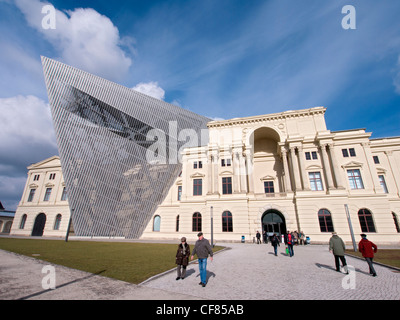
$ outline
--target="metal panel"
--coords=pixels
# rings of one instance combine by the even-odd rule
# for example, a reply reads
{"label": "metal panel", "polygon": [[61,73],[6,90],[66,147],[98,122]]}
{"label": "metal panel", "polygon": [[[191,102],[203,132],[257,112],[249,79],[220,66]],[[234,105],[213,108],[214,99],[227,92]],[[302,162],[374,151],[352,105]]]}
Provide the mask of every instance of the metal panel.
{"label": "metal panel", "polygon": [[[77,236],[122,236],[128,238],[139,238],[158,206],[163,200],[181,170],[181,164],[175,160],[178,151],[183,145],[191,147],[209,142],[200,140],[201,135],[200,131],[206,129],[206,124],[210,119],[135,91],[51,59],[42,56],[42,62],[63,173],[68,193],[69,204],[74,213],[72,218],[75,232]],[[199,139],[190,144],[186,141],[178,141],[176,134],[185,129],[193,129]],[[163,148],[155,148],[165,136],[166,158],[161,157]],[[150,133],[158,133],[156,137]]]}

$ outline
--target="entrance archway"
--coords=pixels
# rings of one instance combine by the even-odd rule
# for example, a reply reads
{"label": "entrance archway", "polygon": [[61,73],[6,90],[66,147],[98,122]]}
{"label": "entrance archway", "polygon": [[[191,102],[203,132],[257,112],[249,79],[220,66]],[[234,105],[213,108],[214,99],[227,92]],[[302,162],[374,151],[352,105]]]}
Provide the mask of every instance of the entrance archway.
{"label": "entrance archway", "polygon": [[279,237],[283,234],[287,233],[286,232],[286,224],[285,219],[282,213],[275,209],[270,209],[266,211],[265,211],[262,217],[262,225],[263,231],[265,231],[267,237],[271,236],[275,233]]}
{"label": "entrance archway", "polygon": [[44,229],[46,221],[46,215],[43,213],[39,213],[41,214],[38,214],[35,220],[31,236],[37,236],[41,237],[43,234]]}

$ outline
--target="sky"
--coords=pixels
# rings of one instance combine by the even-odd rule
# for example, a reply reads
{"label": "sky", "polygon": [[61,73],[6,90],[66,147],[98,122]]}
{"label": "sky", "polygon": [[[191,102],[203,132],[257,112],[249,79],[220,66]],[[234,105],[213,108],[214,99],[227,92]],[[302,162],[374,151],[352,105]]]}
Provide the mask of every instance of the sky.
{"label": "sky", "polygon": [[[332,1],[310,0],[217,0],[135,0],[131,1],[87,0],[54,0],[50,2],[35,0],[0,0],[0,200],[7,210],[16,210],[27,178],[27,166],[58,154],[40,58],[41,54],[213,119],[228,119],[323,106],[327,108],[325,116],[328,129],[332,131],[363,128],[372,133],[372,138],[400,136],[400,2],[396,0],[338,0]],[[51,20],[46,5],[52,5],[55,19]],[[345,5],[353,5],[354,11],[342,10]]]}

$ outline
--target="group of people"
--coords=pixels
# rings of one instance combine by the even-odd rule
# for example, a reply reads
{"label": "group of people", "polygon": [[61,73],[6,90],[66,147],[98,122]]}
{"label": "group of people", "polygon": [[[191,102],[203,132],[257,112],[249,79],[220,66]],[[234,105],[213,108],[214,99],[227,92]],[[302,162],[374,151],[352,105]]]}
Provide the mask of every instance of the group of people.
{"label": "group of people", "polygon": [[[294,256],[294,251],[293,246],[295,245],[302,244],[306,244],[305,237],[304,233],[301,230],[300,233],[296,231],[292,232],[288,231],[283,235],[284,237],[284,242],[286,246],[286,254],[290,257]],[[275,256],[277,256],[278,250],[278,245],[279,247],[281,242],[276,233],[273,234],[273,235],[269,237],[271,244],[274,248],[274,252]],[[256,232],[257,244],[261,244],[261,235],[259,231]],[[268,238],[265,232],[264,233],[264,242],[268,244]]]}
{"label": "group of people", "polygon": [[[336,271],[340,273],[340,265],[339,260],[341,261],[343,269],[348,273],[346,260],[344,255],[345,253],[345,245],[343,240],[338,236],[336,232],[333,232],[329,242],[329,251],[333,253],[335,260]],[[369,267],[369,272],[372,276],[376,277],[377,275],[375,270],[373,264],[374,253],[376,253],[378,248],[374,243],[368,240],[366,234],[361,234],[361,240],[358,245],[358,249],[359,251],[365,259]]]}
{"label": "group of people", "polygon": [[[208,240],[204,238],[203,233],[200,231],[192,253],[190,251],[190,247],[187,243],[185,237],[182,237],[176,253],[177,275],[176,280],[184,279],[186,275],[186,269],[189,263],[189,257],[192,261],[195,255],[197,255],[200,275],[200,285],[205,288],[207,281],[206,272],[208,255],[210,256],[210,260],[213,261],[213,250]],[[348,273],[346,260],[345,257],[345,242],[338,236],[336,232],[333,232],[329,242],[329,251],[333,253],[335,260],[336,271],[340,272],[340,260],[346,273]],[[358,245],[358,248],[367,262],[369,267],[369,271],[372,276],[377,276],[376,272],[373,266],[374,253],[376,253],[378,248],[374,243],[368,240],[366,234],[361,234],[361,240]],[[288,231],[284,236],[284,242],[286,246],[287,254],[291,258],[294,254],[293,246],[296,244],[295,238],[299,239],[298,234],[296,231],[292,233]],[[270,238],[271,243],[274,248],[274,253],[276,257],[281,242],[277,235],[273,234]]]}

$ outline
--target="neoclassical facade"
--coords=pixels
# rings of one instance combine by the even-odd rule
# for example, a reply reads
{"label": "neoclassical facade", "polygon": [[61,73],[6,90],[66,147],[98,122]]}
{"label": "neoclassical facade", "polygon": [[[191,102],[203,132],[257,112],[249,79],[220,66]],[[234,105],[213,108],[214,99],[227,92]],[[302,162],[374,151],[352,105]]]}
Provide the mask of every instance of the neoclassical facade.
{"label": "neoclassical facade", "polygon": [[58,156],[54,156],[38,163],[30,165],[28,169],[27,179],[21,199],[15,214],[13,223],[10,234],[19,236],[65,237],[67,231],[70,215],[70,210],[67,196],[67,192],[62,172],[60,160]]}
{"label": "neoclassical facade", "polygon": [[400,240],[399,218],[400,212],[400,137],[377,139],[370,139],[371,134],[362,129],[331,132],[326,126],[324,106],[315,108],[219,121],[208,122],[209,142],[206,146],[185,149],[182,156],[182,171],[142,235],[143,239],[178,239],[183,235],[194,241],[199,230],[210,239],[212,227],[214,241],[240,241],[244,235],[246,241],[252,241],[257,231],[281,233],[288,231],[302,231],[315,243],[326,243],[334,230],[347,242],[351,242],[350,223],[358,242],[360,233],[366,233],[373,242],[399,244]]}

